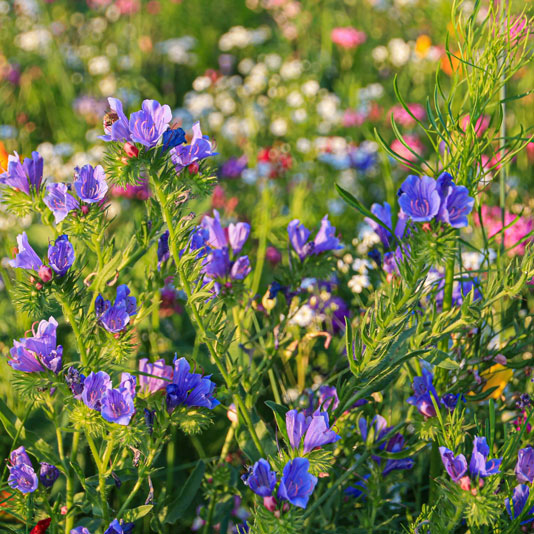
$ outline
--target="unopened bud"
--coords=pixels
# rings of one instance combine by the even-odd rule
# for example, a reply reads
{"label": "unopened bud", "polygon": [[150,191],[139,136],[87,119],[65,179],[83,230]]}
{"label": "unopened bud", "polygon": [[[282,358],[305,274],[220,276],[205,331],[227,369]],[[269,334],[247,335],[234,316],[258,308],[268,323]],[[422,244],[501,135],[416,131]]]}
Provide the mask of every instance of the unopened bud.
{"label": "unopened bud", "polygon": [[85,205],[82,205],[81,208],[81,212],[85,215],[87,215],[89,212],[89,206]]}
{"label": "unopened bud", "polygon": [[276,511],[277,504],[276,499],[272,496],[267,496],[263,498],[263,503],[266,509],[272,512]]}
{"label": "unopened bud", "polygon": [[188,170],[190,174],[194,175],[198,173],[199,169],[199,167],[198,163],[194,162],[188,166]]}
{"label": "unopened bud", "polygon": [[124,145],[124,150],[128,157],[133,158],[134,158],[138,157],[139,151],[139,150],[134,144],[130,142],[126,142]]}
{"label": "unopened bud", "polygon": [[53,273],[52,269],[48,266],[45,266],[44,264],[39,267],[38,275],[42,282],[45,283],[49,282],[53,277]]}
{"label": "unopened bud", "polygon": [[40,282],[37,282],[35,285],[35,286],[37,290],[41,290],[43,286]]}

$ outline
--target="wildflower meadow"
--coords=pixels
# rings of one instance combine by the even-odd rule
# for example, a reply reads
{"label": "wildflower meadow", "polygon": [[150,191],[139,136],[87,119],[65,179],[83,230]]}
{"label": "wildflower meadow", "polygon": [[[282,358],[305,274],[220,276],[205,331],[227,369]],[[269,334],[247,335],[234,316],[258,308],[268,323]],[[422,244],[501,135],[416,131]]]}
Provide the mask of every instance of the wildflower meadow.
{"label": "wildflower meadow", "polygon": [[534,532],[534,43],[534,3],[525,0],[0,0],[0,458],[0,534],[246,534],[477,534]]}

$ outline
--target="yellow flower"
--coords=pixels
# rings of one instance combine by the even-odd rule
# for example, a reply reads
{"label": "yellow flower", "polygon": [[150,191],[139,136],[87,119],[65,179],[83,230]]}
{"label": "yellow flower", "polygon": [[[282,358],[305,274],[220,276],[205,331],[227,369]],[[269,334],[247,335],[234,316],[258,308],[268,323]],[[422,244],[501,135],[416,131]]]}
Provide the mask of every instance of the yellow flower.
{"label": "yellow flower", "polygon": [[483,388],[483,391],[487,391],[493,388],[498,387],[491,393],[490,398],[498,399],[502,394],[505,387],[513,375],[513,370],[500,364],[496,364],[481,373],[481,377],[485,378],[487,381]]}
{"label": "yellow flower", "polygon": [[431,38],[427,35],[423,34],[417,38],[415,45],[415,52],[419,57],[424,58],[427,54],[432,44]]}

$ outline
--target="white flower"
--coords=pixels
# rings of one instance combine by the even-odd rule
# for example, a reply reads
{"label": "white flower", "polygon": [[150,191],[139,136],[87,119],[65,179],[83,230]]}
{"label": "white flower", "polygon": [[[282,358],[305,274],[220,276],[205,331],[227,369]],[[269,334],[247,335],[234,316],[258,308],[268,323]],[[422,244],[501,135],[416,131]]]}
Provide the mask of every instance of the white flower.
{"label": "white flower", "polygon": [[273,135],[279,136],[283,136],[287,133],[288,127],[286,120],[282,118],[276,118],[278,119],[273,120],[270,126],[270,130]]}
{"label": "white flower", "polygon": [[301,61],[295,59],[295,60],[288,61],[283,64],[280,70],[280,75],[285,79],[293,79],[297,78],[301,75],[303,68]]}
{"label": "white flower", "polygon": [[352,269],[357,272],[361,274],[367,274],[369,268],[370,269],[371,268],[371,264],[368,260],[356,258],[352,264]]}
{"label": "white flower", "polygon": [[303,105],[304,101],[304,100],[301,94],[297,91],[292,91],[287,97],[286,101],[289,106],[297,108]]}
{"label": "white flower", "polygon": [[291,116],[292,120],[296,123],[301,123],[305,121],[307,117],[307,113],[305,109],[301,108],[296,110],[291,114]]}
{"label": "white flower", "polygon": [[198,76],[193,82],[192,86],[194,90],[199,92],[203,91],[207,89],[211,86],[211,79],[207,76]]}
{"label": "white flower", "polygon": [[88,69],[89,73],[93,76],[102,75],[108,73],[110,69],[110,65],[109,60],[106,56],[97,56],[90,59],[88,63]]}
{"label": "white flower", "polygon": [[301,88],[304,95],[310,97],[311,97],[315,96],[318,92],[320,88],[319,83],[315,80],[309,80],[303,84]]}
{"label": "white flower", "polygon": [[278,54],[272,53],[271,54],[267,54],[264,59],[265,63],[270,70],[275,70],[279,69],[280,65],[281,65],[282,59]]}
{"label": "white flower", "polygon": [[379,46],[375,48],[374,48],[371,53],[372,57],[376,63],[382,63],[386,61],[389,55],[388,50],[385,46]]}
{"label": "white flower", "polygon": [[22,33],[15,37],[15,43],[21,48],[26,51],[35,51],[44,52],[47,50],[52,38],[52,36],[49,31],[43,28],[39,28],[37,29]]}
{"label": "white flower", "polygon": [[348,287],[355,293],[361,293],[365,287],[366,288],[370,286],[370,282],[368,276],[364,274],[359,274],[352,276],[348,283]]}
{"label": "white flower", "polygon": [[309,139],[305,138],[299,138],[297,141],[296,146],[297,150],[302,153],[306,153],[310,151],[312,147],[311,141]]}
{"label": "white flower", "polygon": [[391,57],[391,61],[395,66],[400,67],[404,65],[409,61],[411,54],[411,48],[409,44],[399,38],[394,38],[388,43],[388,47],[390,52]]}
{"label": "white flower", "polygon": [[304,328],[310,325],[314,318],[315,314],[309,305],[305,304],[301,306],[294,316],[289,322],[292,324],[296,324]]}
{"label": "white flower", "polygon": [[484,259],[483,255],[477,252],[472,251],[468,252],[462,252],[462,263],[464,268],[470,270],[478,270],[480,267]]}

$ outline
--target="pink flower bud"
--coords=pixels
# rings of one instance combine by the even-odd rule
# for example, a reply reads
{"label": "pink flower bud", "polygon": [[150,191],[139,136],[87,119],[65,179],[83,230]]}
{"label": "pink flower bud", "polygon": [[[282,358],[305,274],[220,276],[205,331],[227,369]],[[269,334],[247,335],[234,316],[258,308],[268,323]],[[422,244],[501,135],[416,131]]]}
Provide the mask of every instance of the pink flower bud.
{"label": "pink flower bud", "polygon": [[43,286],[40,282],[37,282],[35,285],[35,286],[37,290],[41,290]]}
{"label": "pink flower bud", "polygon": [[471,481],[469,477],[467,476],[463,476],[459,481],[460,486],[464,491],[468,491],[471,490]]}
{"label": "pink flower bud", "polygon": [[263,498],[263,503],[265,507],[265,508],[271,512],[275,512],[277,505],[276,499],[272,496],[267,496]]}
{"label": "pink flower bud", "polygon": [[123,147],[128,157],[133,158],[134,158],[138,157],[139,151],[139,150],[134,144],[130,142],[126,142]]}
{"label": "pink flower bud", "polygon": [[507,358],[502,354],[497,354],[495,357],[495,362],[500,364],[504,366],[506,366],[507,362]]}
{"label": "pink flower bud", "polygon": [[84,215],[87,215],[89,211],[89,206],[85,205],[82,205],[81,210]]}
{"label": "pink flower bud", "polygon": [[38,272],[38,275],[42,282],[46,283],[50,281],[53,277],[53,272],[51,268],[49,266],[41,265]]}
{"label": "pink flower bud", "polygon": [[199,166],[195,161],[188,166],[188,170],[190,174],[194,175],[198,173],[199,169]]}

